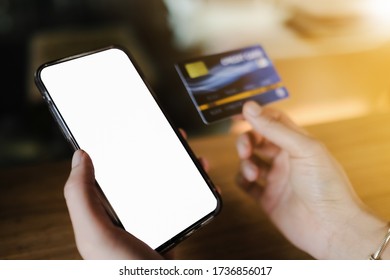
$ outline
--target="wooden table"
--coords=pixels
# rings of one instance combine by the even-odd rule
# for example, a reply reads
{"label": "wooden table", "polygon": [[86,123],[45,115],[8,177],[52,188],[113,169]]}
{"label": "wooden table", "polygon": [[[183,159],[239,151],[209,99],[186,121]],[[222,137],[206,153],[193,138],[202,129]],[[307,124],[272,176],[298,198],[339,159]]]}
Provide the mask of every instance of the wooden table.
{"label": "wooden table", "polygon": [[[310,259],[311,257],[293,247],[270,223],[257,205],[235,187],[234,178],[238,168],[238,160],[235,150],[235,135],[220,135],[193,139],[189,142],[196,153],[208,158],[211,166],[210,175],[216,185],[221,186],[224,205],[223,210],[216,219],[179,245],[176,250],[176,257],[180,259]],[[63,185],[68,175],[70,161],[54,163],[0,171],[0,259],[76,259],[80,258],[74,243],[73,233],[63,197]],[[307,128],[311,133],[324,142],[346,169],[359,195],[374,211],[390,221],[390,114],[366,116],[362,118],[318,125]]]}

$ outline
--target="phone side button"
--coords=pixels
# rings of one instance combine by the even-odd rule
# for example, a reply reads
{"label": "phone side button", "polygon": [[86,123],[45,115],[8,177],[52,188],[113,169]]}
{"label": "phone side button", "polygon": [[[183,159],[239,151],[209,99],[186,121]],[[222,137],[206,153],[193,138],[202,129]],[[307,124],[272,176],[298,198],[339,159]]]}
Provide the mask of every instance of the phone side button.
{"label": "phone side button", "polygon": [[52,101],[50,97],[47,93],[48,92],[43,92],[42,96],[45,101],[49,103],[49,106],[52,105]]}
{"label": "phone side button", "polygon": [[193,229],[187,233],[181,238],[182,240],[185,239],[191,235],[196,231],[196,227],[195,229]]}
{"label": "phone side button", "polygon": [[206,225],[211,222],[214,218],[215,217],[211,217],[209,218],[203,222],[201,223],[200,227],[202,227]]}

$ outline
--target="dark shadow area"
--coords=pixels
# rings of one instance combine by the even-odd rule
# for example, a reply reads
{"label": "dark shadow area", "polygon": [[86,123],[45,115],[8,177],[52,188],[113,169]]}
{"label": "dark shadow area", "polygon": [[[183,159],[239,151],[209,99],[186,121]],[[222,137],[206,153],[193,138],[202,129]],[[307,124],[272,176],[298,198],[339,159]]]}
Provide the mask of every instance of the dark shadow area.
{"label": "dark shadow area", "polygon": [[2,81],[2,89],[0,95],[0,167],[5,167],[68,158],[72,152],[42,101],[33,83],[33,75],[36,67],[45,62],[81,52],[95,49],[114,44],[122,45],[134,55],[159,100],[177,126],[184,128],[191,135],[217,132],[225,129],[229,125],[225,122],[210,126],[204,125],[197,113],[174,68],[174,63],[198,54],[196,50],[180,51],[175,48],[168,22],[168,13],[163,1],[159,0],[141,1],[105,0],[0,0],[0,53],[3,64]]}

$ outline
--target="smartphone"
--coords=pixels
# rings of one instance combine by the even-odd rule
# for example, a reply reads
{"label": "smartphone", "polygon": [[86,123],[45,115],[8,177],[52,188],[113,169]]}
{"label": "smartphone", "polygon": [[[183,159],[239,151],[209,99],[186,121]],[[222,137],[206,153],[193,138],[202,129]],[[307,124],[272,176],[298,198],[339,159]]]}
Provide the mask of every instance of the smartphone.
{"label": "smartphone", "polygon": [[213,218],[221,209],[221,199],[212,183],[178,129],[174,127],[152,92],[130,54],[121,47],[112,46],[106,48],[47,63],[38,68],[35,75],[36,84],[57,123],[74,150],[83,148],[90,156],[94,164],[96,181],[107,209],[116,223],[157,251],[162,252],[172,247]]}

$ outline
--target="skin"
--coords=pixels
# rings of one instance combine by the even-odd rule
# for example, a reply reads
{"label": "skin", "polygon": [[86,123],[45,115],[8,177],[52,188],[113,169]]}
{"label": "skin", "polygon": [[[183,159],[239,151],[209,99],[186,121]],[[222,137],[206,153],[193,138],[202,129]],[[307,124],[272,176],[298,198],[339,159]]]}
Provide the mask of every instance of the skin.
{"label": "skin", "polygon": [[74,154],[72,162],[72,169],[69,177],[65,185],[64,193],[75,235],[76,244],[81,255],[85,259],[162,259],[162,256],[145,244],[126,231],[114,225],[104,209],[98,196],[95,181],[93,164],[87,153],[81,150],[77,150]]}
{"label": "skin", "polygon": [[[366,259],[377,250],[388,229],[387,224],[368,210],[356,195],[344,171],[323,145],[294,123],[285,115],[279,111],[269,108],[262,108],[254,102],[249,102],[244,105],[243,116],[251,125],[253,129],[239,136],[237,142],[237,151],[241,161],[241,167],[238,185],[259,204],[268,215],[270,219],[295,246],[319,259]],[[65,185],[64,192],[74,231],[77,247],[82,257],[86,259],[162,259],[163,257],[129,233],[114,225],[101,204],[97,192],[92,161],[86,152],[80,150],[75,152],[72,162],[72,169]],[[383,259],[390,259],[390,249],[382,254]]]}
{"label": "skin", "polygon": [[243,116],[251,125],[253,129],[239,137],[237,141],[237,149],[241,162],[241,174],[240,187],[256,200],[283,234],[295,245],[318,259],[367,259],[371,253],[377,249],[387,230],[386,223],[371,213],[359,199],[354,191],[348,178],[338,163],[330,154],[324,145],[313,138],[305,131],[297,126],[285,115],[281,112],[270,108],[263,108],[254,102],[248,102],[243,109]]}
{"label": "skin", "polygon": [[[71,172],[64,188],[64,194],[73,227],[77,247],[81,256],[86,259],[174,259],[174,251],[169,251],[163,256],[135,237],[121,228],[114,225],[103,206],[99,197],[96,185],[93,164],[91,159],[87,153],[82,150],[78,150],[73,155]],[[206,171],[210,168],[206,159],[199,158],[200,163]],[[182,137],[187,138],[186,133],[181,130]]]}

